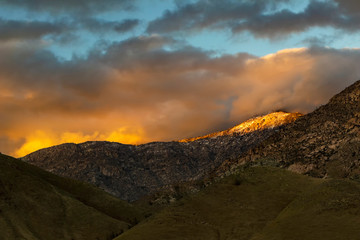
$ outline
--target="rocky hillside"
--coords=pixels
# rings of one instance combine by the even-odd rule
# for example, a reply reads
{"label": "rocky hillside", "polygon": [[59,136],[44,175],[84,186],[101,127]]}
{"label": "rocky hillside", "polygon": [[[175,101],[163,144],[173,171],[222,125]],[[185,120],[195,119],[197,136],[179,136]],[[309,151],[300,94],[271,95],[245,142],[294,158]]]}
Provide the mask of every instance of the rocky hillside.
{"label": "rocky hillside", "polygon": [[237,135],[242,135],[256,131],[259,131],[271,128],[275,128],[283,125],[289,123],[293,122],[300,117],[304,115],[300,113],[291,113],[279,111],[280,112],[274,112],[263,116],[259,116],[248,120],[238,125],[228,129],[224,131],[215,132],[204,136],[197,137],[180,140],[180,142],[190,142],[195,141],[201,139],[212,138],[220,136]]}
{"label": "rocky hillside", "polygon": [[106,142],[88,142],[80,144],[65,144],[37,151],[21,159],[25,161],[40,167],[55,174],[72,178],[91,183],[123,199],[132,201],[161,189],[165,189],[175,184],[188,181],[195,181],[213,171],[225,161],[235,161],[241,155],[272,135],[286,124],[292,122],[301,115],[278,112],[245,123],[234,128],[238,130],[239,126],[247,126],[242,131],[232,130],[220,136],[203,138],[196,141],[174,142],[155,142],[137,146]]}
{"label": "rocky hillside", "polygon": [[281,129],[261,144],[247,153],[242,154],[236,162],[224,162],[217,172],[223,173],[236,166],[248,162],[253,162],[256,164],[268,164],[280,166],[299,173],[306,174],[317,177],[335,177],[356,179],[360,179],[360,81],[358,81],[332,98],[329,103],[323,106]]}

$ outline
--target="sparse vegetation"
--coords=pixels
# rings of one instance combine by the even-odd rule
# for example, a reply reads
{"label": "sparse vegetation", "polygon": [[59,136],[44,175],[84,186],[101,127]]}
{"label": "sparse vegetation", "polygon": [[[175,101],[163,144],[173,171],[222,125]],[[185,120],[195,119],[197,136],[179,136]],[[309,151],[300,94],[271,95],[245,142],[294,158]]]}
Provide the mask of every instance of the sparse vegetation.
{"label": "sparse vegetation", "polygon": [[242,168],[238,173],[222,179],[193,195],[187,196],[119,236],[116,240],[169,239],[182,239],[197,240],[207,239],[269,240],[305,240],[360,239],[360,231],[358,227],[360,223],[360,184],[356,182],[347,180],[316,179],[271,167],[256,167]]}

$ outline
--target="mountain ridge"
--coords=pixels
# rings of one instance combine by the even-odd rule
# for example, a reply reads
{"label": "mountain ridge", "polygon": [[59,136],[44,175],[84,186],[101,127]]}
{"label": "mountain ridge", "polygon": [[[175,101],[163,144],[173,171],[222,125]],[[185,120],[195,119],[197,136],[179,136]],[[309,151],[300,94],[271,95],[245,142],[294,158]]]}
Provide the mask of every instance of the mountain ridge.
{"label": "mountain ridge", "polygon": [[[240,153],[245,152],[270,136],[282,126],[278,123],[283,119],[285,124],[295,120],[301,114],[276,113],[282,115],[276,120],[277,126],[269,125],[260,129],[253,125],[254,131],[248,131],[244,133],[233,133],[213,138],[205,138],[189,142],[156,142],[140,145],[129,145],[107,142],[87,142],[80,144],[64,144],[40,150],[26,156],[21,159],[56,174],[91,183],[114,195],[126,200],[134,201],[143,196],[154,193],[162,189],[170,188],[175,184],[188,181],[196,181],[202,178],[215,169],[225,160],[232,160],[237,158]],[[273,113],[272,118],[277,114]]]}

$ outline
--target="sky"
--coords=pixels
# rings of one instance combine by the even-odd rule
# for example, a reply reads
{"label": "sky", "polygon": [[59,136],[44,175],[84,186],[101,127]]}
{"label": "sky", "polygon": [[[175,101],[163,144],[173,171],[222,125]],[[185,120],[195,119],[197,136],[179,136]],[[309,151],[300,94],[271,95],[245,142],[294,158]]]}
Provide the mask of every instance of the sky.
{"label": "sky", "polygon": [[67,142],[80,142],[96,140],[114,141],[129,144],[138,144],[154,141],[169,141],[198,136],[231,127],[249,118],[279,110],[307,113],[326,103],[334,95],[360,78],[360,2],[355,0],[154,0],[0,0],[0,151],[18,158],[38,149]]}

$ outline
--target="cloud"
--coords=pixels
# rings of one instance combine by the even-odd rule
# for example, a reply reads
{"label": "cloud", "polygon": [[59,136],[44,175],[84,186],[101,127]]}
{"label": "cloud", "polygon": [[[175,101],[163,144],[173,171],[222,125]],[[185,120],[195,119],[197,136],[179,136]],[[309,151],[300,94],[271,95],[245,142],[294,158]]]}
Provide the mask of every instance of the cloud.
{"label": "cloud", "polygon": [[116,25],[115,28],[116,31],[121,33],[130,31],[132,30],[139,25],[140,21],[137,19],[126,19]]}
{"label": "cloud", "polygon": [[[39,0],[23,1],[13,0],[15,1],[2,0],[0,4],[12,13],[12,8],[15,8],[14,14],[5,14],[0,19],[0,41],[35,41],[33,40],[47,41],[47,45],[63,45],[72,44],[87,32],[87,37],[94,38],[98,38],[103,39],[105,33],[125,33],[134,29],[140,24],[140,20],[136,19],[121,19],[121,13],[119,16],[121,20],[108,20],[106,16],[102,15],[103,13],[127,11],[131,11],[135,9],[136,1],[124,0],[119,1],[115,0],[105,1],[92,0],[86,1],[82,0],[78,1],[59,0],[49,1]],[[14,21],[14,16],[18,18]],[[31,20],[33,19],[42,19],[40,20]]]}
{"label": "cloud", "polygon": [[359,1],[355,0],[334,0],[338,5],[339,3],[340,8],[347,12],[348,12],[352,14],[359,14],[360,10],[360,5]]}
{"label": "cloud", "polygon": [[251,82],[250,86],[247,90],[246,94],[241,95],[234,105],[233,116],[238,116],[247,112],[251,112],[255,109],[260,112],[266,113],[270,110],[279,109],[286,109],[306,113],[312,110],[316,107],[327,102],[330,97],[355,81],[360,78],[360,72],[352,62],[360,59],[360,50],[339,49],[341,50],[315,47],[309,49],[305,48],[284,50],[249,62],[242,80]]}
{"label": "cloud", "polygon": [[[143,139],[142,133],[141,129],[134,130],[123,127],[124,128],[117,129],[112,132],[105,134],[99,134],[99,132],[95,132],[89,135],[85,135],[81,132],[70,132],[58,133],[51,131],[44,132],[46,131],[37,130],[26,136],[25,141],[21,146],[21,147],[14,152],[14,155],[20,157],[32,152],[37,149],[40,149],[60,144],[67,142],[76,143],[80,143],[88,141],[103,140],[117,142],[121,142],[127,144],[135,144],[140,143]],[[8,141],[4,142],[8,144]],[[1,144],[1,137],[0,142]]]}
{"label": "cloud", "polygon": [[140,20],[136,19],[126,19],[122,21],[110,21],[94,18],[77,17],[75,18],[63,18],[59,20],[49,21],[28,21],[0,19],[0,41],[24,41],[41,40],[46,37],[54,40],[58,43],[69,43],[76,39],[77,32],[86,30],[96,35],[99,35],[110,32],[125,33],[134,29],[140,24]]}
{"label": "cloud", "polygon": [[178,5],[178,8],[172,11],[167,11],[159,18],[149,23],[147,30],[150,33],[170,33],[188,31],[196,31],[206,29],[225,29],[229,30],[234,34],[245,32],[249,32],[258,37],[265,38],[277,38],[286,36],[290,34],[305,31],[313,27],[331,27],[342,30],[353,32],[359,31],[360,17],[359,11],[353,11],[353,9],[358,9],[360,5],[357,1],[345,0],[329,1],[323,1],[311,0],[304,10],[299,12],[295,12],[288,7],[283,7],[286,2],[290,3],[295,1],[249,1],[245,0],[239,1],[225,0],[227,1],[200,0],[192,3]]}
{"label": "cloud", "polygon": [[304,44],[307,46],[327,46],[334,42],[336,38],[335,36],[327,35],[322,35],[320,36],[308,37],[302,40],[299,44]]}
{"label": "cloud", "polygon": [[0,43],[0,112],[1,126],[0,152],[19,155],[34,150],[38,146],[57,144],[64,141],[107,140],[126,142],[141,142],[179,139],[228,128],[252,116],[283,108],[293,111],[309,112],[321,104],[325,104],[331,96],[360,78],[360,71],[357,64],[360,60],[360,49],[335,49],[316,47],[285,50],[259,58],[248,54],[238,54],[215,57],[209,52],[188,46],[171,38],[152,35],[133,38],[108,45],[106,49],[95,49],[85,58],[75,58],[70,61],[60,61],[50,52],[39,45]]}
{"label": "cloud", "polygon": [[96,13],[103,12],[109,10],[129,10],[133,9],[136,1],[132,0],[105,0],[107,1],[99,0],[75,0],[77,1],[69,0],[50,0],[52,1],[44,0],[1,0],[2,4],[9,6],[24,8],[30,11],[37,12],[49,12],[53,14],[74,13],[84,15],[88,15]]}
{"label": "cloud", "polygon": [[6,20],[0,18],[0,41],[23,40],[30,40],[39,39],[47,35],[56,35],[64,33],[69,27],[64,24],[47,22],[37,21],[26,21]]}
{"label": "cloud", "polygon": [[80,29],[84,29],[90,31],[94,33],[114,32],[123,33],[130,31],[134,29],[139,25],[140,21],[141,20],[135,19],[126,19],[119,22],[120,21],[108,21],[100,19],[94,18],[77,18],[73,20],[73,25],[77,25],[79,30]]}

